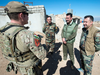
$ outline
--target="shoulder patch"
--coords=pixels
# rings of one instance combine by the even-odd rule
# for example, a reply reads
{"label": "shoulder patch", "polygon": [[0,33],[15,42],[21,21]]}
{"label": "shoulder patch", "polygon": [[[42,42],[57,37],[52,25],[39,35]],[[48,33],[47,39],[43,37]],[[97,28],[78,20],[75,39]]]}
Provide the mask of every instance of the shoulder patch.
{"label": "shoulder patch", "polygon": [[35,38],[34,41],[36,46],[38,47],[40,44],[40,37],[38,35],[34,34],[33,34]]}
{"label": "shoulder patch", "polygon": [[37,48],[40,44],[40,40],[38,39],[34,39],[36,47],[37,45]]}
{"label": "shoulder patch", "polygon": [[35,39],[39,39],[39,36],[34,33],[33,36],[34,34]]}

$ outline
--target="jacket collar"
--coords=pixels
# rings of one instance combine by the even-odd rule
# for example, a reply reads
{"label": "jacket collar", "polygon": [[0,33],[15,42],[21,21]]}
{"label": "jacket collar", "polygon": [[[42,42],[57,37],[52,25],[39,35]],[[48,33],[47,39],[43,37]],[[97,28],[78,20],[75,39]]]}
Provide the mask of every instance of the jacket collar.
{"label": "jacket collar", "polygon": [[73,23],[73,19],[70,24],[71,26]]}
{"label": "jacket collar", "polygon": [[51,24],[46,23],[48,24],[45,25],[52,25],[52,21]]}
{"label": "jacket collar", "polygon": [[87,33],[91,31],[94,27],[94,25],[92,25],[87,31],[86,28],[82,28],[83,32],[86,32]]}
{"label": "jacket collar", "polygon": [[90,31],[91,31],[94,26],[93,25],[87,30]]}
{"label": "jacket collar", "polygon": [[[71,26],[73,23],[73,19],[69,25]],[[68,25],[67,22],[66,25]]]}

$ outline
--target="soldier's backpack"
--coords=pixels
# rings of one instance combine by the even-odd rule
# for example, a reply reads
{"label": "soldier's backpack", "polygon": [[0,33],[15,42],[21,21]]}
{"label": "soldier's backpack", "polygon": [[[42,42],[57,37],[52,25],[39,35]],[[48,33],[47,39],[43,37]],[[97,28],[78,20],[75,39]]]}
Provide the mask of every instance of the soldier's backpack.
{"label": "soldier's backpack", "polygon": [[15,41],[15,37],[18,32],[26,28],[22,27],[16,27],[16,28],[13,32],[9,33],[5,31],[11,28],[16,26],[14,25],[10,25],[12,26],[9,26],[5,28],[4,27],[1,31],[0,29],[0,48],[2,51],[3,56],[7,59],[9,60],[13,60],[12,59],[16,61],[17,61],[16,58],[15,53],[14,55],[15,46],[14,45]]}

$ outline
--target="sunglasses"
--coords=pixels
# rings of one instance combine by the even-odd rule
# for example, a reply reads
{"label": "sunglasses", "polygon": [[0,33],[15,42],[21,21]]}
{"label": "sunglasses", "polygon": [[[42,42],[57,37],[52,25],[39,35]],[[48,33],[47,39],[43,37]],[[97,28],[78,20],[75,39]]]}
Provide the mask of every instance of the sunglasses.
{"label": "sunglasses", "polygon": [[28,16],[30,14],[23,12],[22,11],[23,14]]}

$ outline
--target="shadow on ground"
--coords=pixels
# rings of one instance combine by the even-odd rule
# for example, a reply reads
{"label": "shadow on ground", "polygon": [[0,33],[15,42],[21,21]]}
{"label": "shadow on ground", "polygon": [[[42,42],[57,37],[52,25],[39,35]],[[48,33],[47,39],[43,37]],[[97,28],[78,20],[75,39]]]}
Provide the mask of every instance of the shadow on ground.
{"label": "shadow on ground", "polygon": [[59,43],[55,43],[55,47],[53,55],[48,55],[47,58],[48,58],[47,62],[43,65],[42,70],[44,71],[48,69],[48,71],[46,75],[53,75],[56,71],[60,60],[61,62],[62,58],[60,55],[60,50],[59,49],[62,44],[60,41]]}
{"label": "shadow on ground", "polygon": [[76,48],[74,48],[74,53],[76,58],[78,62],[80,67],[83,65],[81,65],[80,56],[80,51]]}
{"label": "shadow on ground", "polygon": [[74,66],[74,69],[71,69],[71,61],[69,61],[71,60],[67,61],[66,65],[68,65],[60,69],[60,75],[80,75],[80,73]]}

